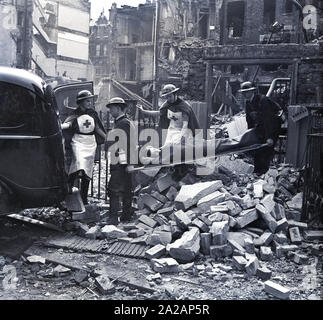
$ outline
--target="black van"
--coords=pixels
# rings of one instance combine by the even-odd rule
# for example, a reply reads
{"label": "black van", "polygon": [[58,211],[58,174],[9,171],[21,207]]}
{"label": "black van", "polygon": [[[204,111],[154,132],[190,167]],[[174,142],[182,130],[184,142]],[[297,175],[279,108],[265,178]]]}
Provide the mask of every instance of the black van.
{"label": "black van", "polygon": [[[11,213],[22,209],[58,205],[66,196],[68,191],[64,157],[64,147],[59,109],[64,108],[63,102],[68,103],[67,94],[71,101],[76,100],[73,96],[80,90],[93,88],[93,83],[78,83],[58,87],[55,91],[37,76],[24,70],[0,67],[0,215]],[[60,104],[60,108],[58,108],[57,100]]]}

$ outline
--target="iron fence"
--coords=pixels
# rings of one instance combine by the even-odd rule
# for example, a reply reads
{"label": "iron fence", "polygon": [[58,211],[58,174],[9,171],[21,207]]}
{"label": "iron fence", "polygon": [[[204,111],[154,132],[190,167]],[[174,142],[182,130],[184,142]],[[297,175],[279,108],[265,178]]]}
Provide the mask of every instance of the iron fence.
{"label": "iron fence", "polygon": [[306,161],[304,173],[304,187],[303,206],[302,219],[312,220],[319,216],[322,221],[323,215],[323,110],[316,110],[310,116],[309,134],[307,135],[307,139]]}

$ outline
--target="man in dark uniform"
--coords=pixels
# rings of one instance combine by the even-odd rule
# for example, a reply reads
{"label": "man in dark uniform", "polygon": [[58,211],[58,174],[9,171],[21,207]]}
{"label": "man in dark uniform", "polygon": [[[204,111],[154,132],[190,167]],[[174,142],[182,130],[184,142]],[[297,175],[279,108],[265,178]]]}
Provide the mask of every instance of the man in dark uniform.
{"label": "man in dark uniform", "polygon": [[256,87],[250,82],[245,82],[241,84],[241,89],[239,90],[244,96],[246,100],[246,120],[248,125],[248,129],[254,128],[256,129],[256,133],[261,143],[266,143],[270,146],[261,149],[253,153],[255,167],[254,172],[259,175],[266,173],[274,156],[274,148],[280,134],[282,122],[281,117],[282,110],[279,105],[266,96],[257,93]]}
{"label": "man in dark uniform", "polygon": [[[132,182],[132,174],[127,171],[127,167],[130,162],[131,147],[130,142],[130,135],[133,126],[125,114],[125,110],[127,106],[126,102],[122,98],[116,97],[110,100],[106,106],[109,110],[110,114],[114,118],[115,122],[114,128],[110,132],[110,134],[117,129],[121,130],[124,134],[120,136],[118,142],[120,147],[117,151],[118,164],[110,164],[110,172],[111,176],[108,187],[108,192],[110,199],[110,223],[114,225],[118,225],[118,213],[121,199],[122,205],[122,214],[120,218],[120,222],[126,222],[131,220],[132,216],[132,201],[133,197]],[[109,141],[114,140],[108,138]],[[122,140],[126,139],[126,141]]]}

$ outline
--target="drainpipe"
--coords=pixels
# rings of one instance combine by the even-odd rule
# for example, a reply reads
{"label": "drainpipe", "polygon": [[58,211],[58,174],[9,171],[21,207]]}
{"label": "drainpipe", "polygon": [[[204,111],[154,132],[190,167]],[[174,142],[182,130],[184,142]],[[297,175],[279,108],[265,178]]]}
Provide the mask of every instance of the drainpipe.
{"label": "drainpipe", "polygon": [[160,9],[160,5],[159,0],[156,0],[155,16],[154,31],[154,43],[153,64],[153,108],[154,110],[158,110],[159,93],[158,86],[158,80],[159,76],[158,71],[158,61],[159,33],[159,29]]}

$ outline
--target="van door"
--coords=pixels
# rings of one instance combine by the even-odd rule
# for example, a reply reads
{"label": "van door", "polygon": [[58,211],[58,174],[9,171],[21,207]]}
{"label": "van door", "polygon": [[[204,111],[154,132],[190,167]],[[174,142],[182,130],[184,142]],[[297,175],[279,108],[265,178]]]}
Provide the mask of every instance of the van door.
{"label": "van door", "polygon": [[77,108],[76,99],[78,92],[84,90],[88,90],[94,92],[93,86],[93,82],[82,82],[78,83],[73,83],[62,85],[57,87],[52,91],[54,91],[60,116],[61,121],[64,122],[67,117]]}

